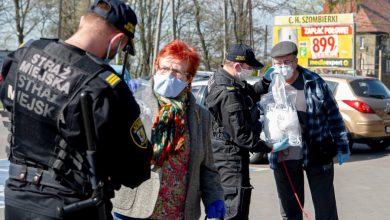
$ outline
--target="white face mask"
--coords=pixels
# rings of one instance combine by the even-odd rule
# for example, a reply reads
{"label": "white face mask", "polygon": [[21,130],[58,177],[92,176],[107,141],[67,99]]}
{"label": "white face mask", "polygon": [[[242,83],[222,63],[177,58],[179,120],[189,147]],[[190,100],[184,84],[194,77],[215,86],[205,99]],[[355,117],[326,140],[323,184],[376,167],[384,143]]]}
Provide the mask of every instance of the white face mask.
{"label": "white face mask", "polygon": [[281,73],[282,75],[285,79],[286,80],[290,79],[293,76],[294,70],[292,67],[293,66],[288,65],[284,65],[282,66],[275,66],[275,72]]}
{"label": "white face mask", "polygon": [[111,39],[107,50],[106,52],[106,56],[104,60],[104,62],[108,63],[114,58],[116,54],[119,54],[121,46],[122,40],[122,39],[120,40],[117,50],[117,52],[113,55],[111,57],[109,56],[111,51],[110,52],[111,48],[113,39]]}
{"label": "white face mask", "polygon": [[238,79],[242,81],[247,79],[250,75],[252,72],[251,70],[246,70],[248,69],[241,68],[241,71],[237,72],[237,75]]}
{"label": "white face mask", "polygon": [[187,86],[188,83],[184,81],[178,79],[170,74],[168,75],[163,75],[158,74],[154,75],[154,91],[160,95],[167,98],[174,98],[178,96]]}

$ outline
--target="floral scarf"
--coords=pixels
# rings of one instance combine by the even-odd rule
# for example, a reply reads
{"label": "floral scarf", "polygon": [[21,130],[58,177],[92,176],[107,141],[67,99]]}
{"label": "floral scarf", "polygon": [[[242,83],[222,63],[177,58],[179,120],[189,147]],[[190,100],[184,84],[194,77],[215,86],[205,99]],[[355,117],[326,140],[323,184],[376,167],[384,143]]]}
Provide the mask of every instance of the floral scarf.
{"label": "floral scarf", "polygon": [[153,163],[161,168],[161,184],[159,193],[155,208],[153,213],[150,219],[175,220],[184,219],[184,207],[187,189],[186,175],[190,152],[189,141],[189,132],[187,122],[188,92],[183,92],[179,97],[172,99],[165,98],[157,95],[160,108],[159,113],[154,123],[151,137],[154,151]]}

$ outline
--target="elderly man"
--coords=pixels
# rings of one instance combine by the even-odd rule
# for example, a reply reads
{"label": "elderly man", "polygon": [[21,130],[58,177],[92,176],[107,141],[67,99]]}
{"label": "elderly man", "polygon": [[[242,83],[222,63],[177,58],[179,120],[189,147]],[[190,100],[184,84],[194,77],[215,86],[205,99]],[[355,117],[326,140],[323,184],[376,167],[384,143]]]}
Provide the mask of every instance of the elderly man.
{"label": "elderly man", "polygon": [[[333,183],[334,174],[333,161],[333,157],[337,155],[338,161],[341,166],[349,157],[348,139],[345,127],[336,102],[333,97],[325,81],[317,74],[309,70],[298,65],[297,53],[298,51],[295,43],[288,41],[283,41],[275,45],[271,50],[271,54],[273,65],[265,74],[264,78],[271,80],[273,74],[282,74],[286,82],[285,87],[287,91],[296,91],[297,95],[295,106],[296,106],[303,139],[302,146],[290,146],[289,148],[278,153],[271,153],[270,158],[270,165],[273,170],[280,202],[280,209],[283,219],[288,220],[298,220],[303,218],[304,188],[304,182],[303,171],[305,170],[312,196],[315,210],[315,219],[320,220],[334,220],[338,219]],[[298,195],[299,199],[294,196],[295,191]],[[290,183],[294,186],[292,189]]]}

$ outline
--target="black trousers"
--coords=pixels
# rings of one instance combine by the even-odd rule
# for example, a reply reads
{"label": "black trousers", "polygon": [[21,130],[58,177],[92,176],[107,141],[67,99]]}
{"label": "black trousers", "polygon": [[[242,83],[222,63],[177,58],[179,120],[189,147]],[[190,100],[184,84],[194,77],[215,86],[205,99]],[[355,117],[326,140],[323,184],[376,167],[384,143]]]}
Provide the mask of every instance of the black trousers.
{"label": "black trousers", "polygon": [[248,220],[252,188],[253,188],[250,183],[249,172],[249,152],[240,150],[237,146],[231,145],[226,145],[224,141],[217,140],[213,140],[213,151],[215,164],[221,177],[222,186],[224,190],[226,211],[225,220]]}
{"label": "black trousers", "polygon": [[[333,163],[325,165],[311,165],[304,169],[307,177],[314,206],[315,212],[315,219],[318,220],[339,220],[338,219],[335,195],[333,183],[334,177],[334,170]],[[303,220],[303,215],[299,205],[294,195],[282,163],[279,163],[277,169],[274,170],[274,176],[276,183],[280,206],[280,210],[283,220]],[[302,160],[290,160],[285,161],[288,171],[301,203],[304,207],[304,181]]]}
{"label": "black trousers", "polygon": [[[57,189],[51,187],[40,185],[35,185],[31,183],[22,182],[8,178],[4,192],[5,196],[5,220],[67,220],[90,219],[98,219],[98,211],[94,208],[89,208],[62,216],[57,209],[58,207],[62,207],[66,204],[71,204],[81,200],[78,196],[71,191],[60,191]],[[107,219],[112,220],[111,212],[112,206],[110,202],[106,200]]]}

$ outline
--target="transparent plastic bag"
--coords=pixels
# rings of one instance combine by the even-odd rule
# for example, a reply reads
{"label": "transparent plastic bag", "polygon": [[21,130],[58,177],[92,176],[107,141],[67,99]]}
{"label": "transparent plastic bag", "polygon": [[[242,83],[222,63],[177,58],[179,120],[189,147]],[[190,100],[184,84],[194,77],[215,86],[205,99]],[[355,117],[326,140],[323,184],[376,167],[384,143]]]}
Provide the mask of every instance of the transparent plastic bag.
{"label": "transparent plastic bag", "polygon": [[300,124],[298,118],[297,112],[295,107],[296,95],[296,91],[285,91],[285,81],[281,74],[274,74],[273,79],[270,86],[269,93],[262,96],[260,103],[261,108],[263,109],[264,115],[263,129],[265,136],[265,141],[269,143],[275,143],[279,142],[285,138],[289,138],[289,144],[292,146],[301,146],[302,140],[300,129]]}

